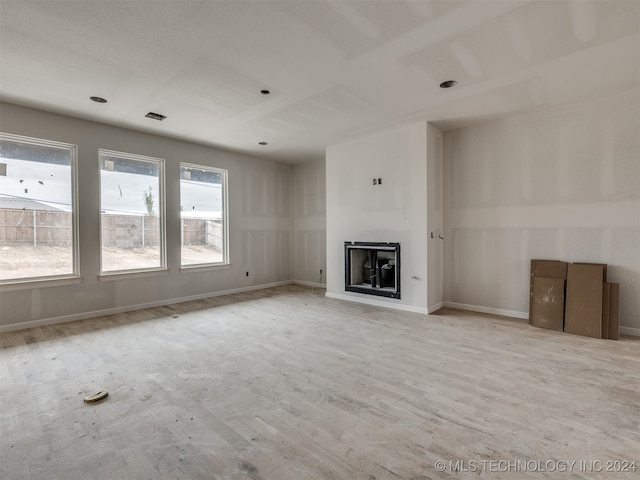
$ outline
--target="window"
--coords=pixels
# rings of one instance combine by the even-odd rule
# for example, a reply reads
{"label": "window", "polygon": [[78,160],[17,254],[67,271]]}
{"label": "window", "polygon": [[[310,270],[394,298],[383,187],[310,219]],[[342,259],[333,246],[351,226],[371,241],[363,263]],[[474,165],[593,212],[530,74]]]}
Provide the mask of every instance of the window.
{"label": "window", "polygon": [[99,154],[100,168],[101,242],[101,273],[112,273],[165,269],[164,205],[164,160],[119,152],[100,150]]}
{"label": "window", "polygon": [[228,263],[227,230],[227,206],[226,193],[227,171],[222,169],[181,163],[180,172],[181,230],[182,234],[181,249],[181,263],[182,267],[202,266]]}
{"label": "window", "polygon": [[76,193],[76,169],[77,147],[74,145],[8,134],[0,133],[0,283],[77,276],[79,271],[78,256]]}

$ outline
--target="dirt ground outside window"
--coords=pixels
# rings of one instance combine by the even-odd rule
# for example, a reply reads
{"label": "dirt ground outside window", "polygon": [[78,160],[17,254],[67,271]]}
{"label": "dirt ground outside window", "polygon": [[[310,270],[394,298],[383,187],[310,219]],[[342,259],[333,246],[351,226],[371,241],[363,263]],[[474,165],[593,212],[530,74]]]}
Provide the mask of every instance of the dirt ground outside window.
{"label": "dirt ground outside window", "polygon": [[[0,245],[0,280],[20,279],[64,275],[69,275],[73,273],[72,247],[60,245]],[[130,248],[105,247],[103,251],[103,262],[111,271],[160,267],[158,247]],[[182,246],[181,257],[182,265],[192,265],[202,263],[215,263],[223,261],[222,253],[204,245]],[[99,264],[90,269],[83,265],[82,271],[99,271]]]}

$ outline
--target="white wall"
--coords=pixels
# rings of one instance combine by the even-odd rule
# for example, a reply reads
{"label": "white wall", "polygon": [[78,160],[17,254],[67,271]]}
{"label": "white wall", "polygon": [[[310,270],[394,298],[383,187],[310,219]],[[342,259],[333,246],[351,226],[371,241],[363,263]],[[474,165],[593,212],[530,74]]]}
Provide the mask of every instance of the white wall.
{"label": "white wall", "polygon": [[[46,323],[47,319],[75,319],[106,311],[123,310],[142,305],[166,303],[172,299],[206,295],[218,292],[291,281],[292,220],[291,205],[292,166],[176,140],[7,104],[0,104],[0,131],[70,143],[78,145],[79,210],[81,283],[77,285],[15,290],[0,289],[0,328],[27,322]],[[98,280],[100,251],[99,233],[98,148],[103,148],[162,158],[166,161],[167,258],[169,272],[165,275],[104,281]],[[230,269],[180,272],[179,162],[186,162],[229,169]]]}
{"label": "white wall", "polygon": [[444,234],[443,181],[443,133],[432,125],[428,123],[427,128],[427,228],[428,236],[427,243],[428,265],[427,274],[428,292],[428,310],[430,314],[443,306],[444,278],[444,243],[442,238]]}
{"label": "white wall", "polygon": [[638,89],[559,108],[546,109],[502,120],[445,133],[445,301],[460,306],[470,306],[526,317],[528,309],[529,271],[531,258],[608,263],[608,281],[620,282],[622,332],[640,334],[640,99]]}
{"label": "white wall", "polygon": [[[293,169],[293,280],[299,283],[310,284],[326,284],[326,191],[325,160],[321,160],[294,165]],[[320,279],[320,269],[324,271]]]}
{"label": "white wall", "polygon": [[[427,124],[423,122],[359,138],[327,148],[326,164],[327,210],[327,295],[422,312],[426,312],[428,307],[427,292]],[[381,242],[401,242],[401,299],[384,298],[344,291],[344,241]],[[382,185],[373,186],[372,178],[382,178]]]}

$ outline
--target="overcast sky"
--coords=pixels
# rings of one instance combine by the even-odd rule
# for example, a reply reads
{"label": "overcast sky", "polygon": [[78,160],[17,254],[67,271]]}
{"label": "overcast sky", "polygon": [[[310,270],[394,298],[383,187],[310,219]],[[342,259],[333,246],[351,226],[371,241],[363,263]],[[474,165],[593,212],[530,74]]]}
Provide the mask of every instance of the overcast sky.
{"label": "overcast sky", "polygon": [[[71,203],[71,179],[69,166],[4,158],[0,162],[7,164],[7,176],[0,176],[0,194],[41,201],[68,210]],[[150,176],[123,172],[101,170],[102,210],[108,212],[140,214],[147,213],[142,192],[151,187],[155,202],[154,209],[158,213],[158,178]],[[181,181],[181,202],[185,216],[218,217],[222,208],[221,184],[190,181]]]}
{"label": "overcast sky", "polygon": [[0,162],[7,164],[7,176],[0,176],[0,194],[8,195],[47,202],[64,209],[69,209],[71,204],[71,178],[70,174],[71,170],[69,166],[48,163],[2,158]]}

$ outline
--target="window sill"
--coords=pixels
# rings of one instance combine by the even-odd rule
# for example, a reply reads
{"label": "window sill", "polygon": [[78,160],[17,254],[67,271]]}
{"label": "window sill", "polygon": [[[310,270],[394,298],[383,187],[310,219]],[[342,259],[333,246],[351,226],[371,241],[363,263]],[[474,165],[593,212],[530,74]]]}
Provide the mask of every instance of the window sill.
{"label": "window sill", "polygon": [[67,277],[55,277],[39,279],[26,279],[22,280],[18,279],[0,282],[0,292],[4,292],[43,288],[64,286],[73,285],[77,285],[81,283],[84,278],[80,276],[71,276]]}
{"label": "window sill", "polygon": [[223,264],[213,264],[191,265],[180,266],[180,271],[182,274],[187,273],[195,273],[193,272],[207,271],[224,270],[232,268],[230,263],[225,263]]}
{"label": "window sill", "polygon": [[98,278],[101,282],[106,281],[114,281],[133,278],[138,278],[160,276],[169,274],[169,269],[155,269],[153,270],[144,270],[122,271],[108,272],[98,275]]}

